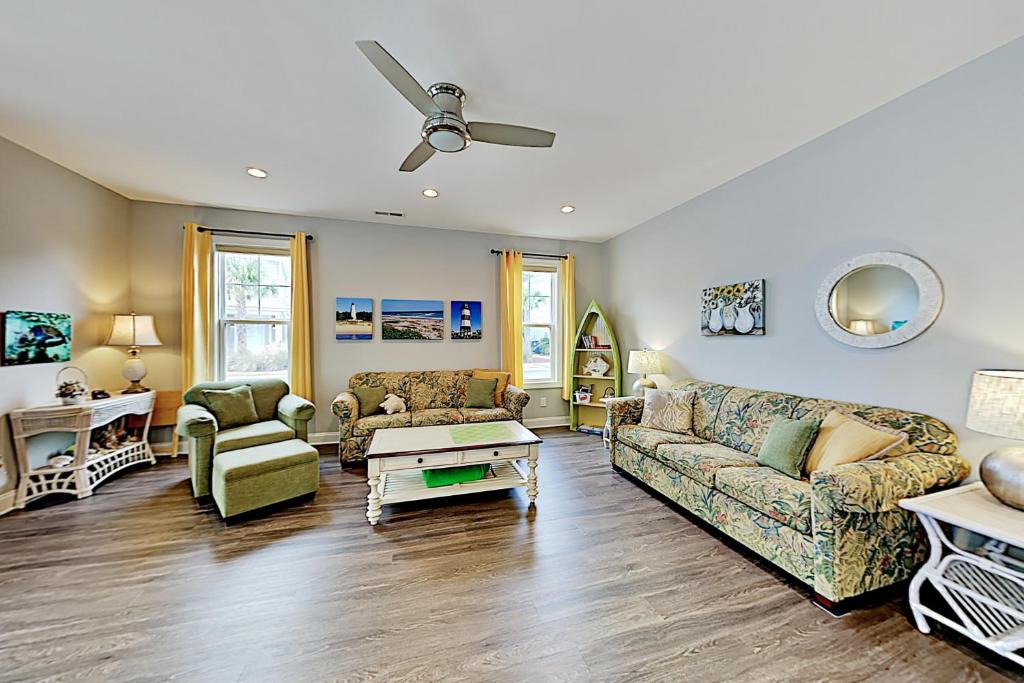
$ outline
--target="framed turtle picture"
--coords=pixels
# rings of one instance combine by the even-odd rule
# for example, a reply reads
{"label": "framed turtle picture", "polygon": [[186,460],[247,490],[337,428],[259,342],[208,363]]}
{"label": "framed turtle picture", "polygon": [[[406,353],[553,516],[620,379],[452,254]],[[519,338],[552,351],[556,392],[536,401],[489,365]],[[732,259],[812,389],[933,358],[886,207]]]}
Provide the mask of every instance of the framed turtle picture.
{"label": "framed turtle picture", "polygon": [[713,287],[704,289],[702,293],[701,332],[703,336],[746,335],[765,335],[765,279]]}
{"label": "framed turtle picture", "polygon": [[3,317],[4,326],[3,337],[4,341],[3,358],[3,365],[19,365],[67,362],[71,360],[71,339],[72,327],[70,314],[21,311],[6,311]]}

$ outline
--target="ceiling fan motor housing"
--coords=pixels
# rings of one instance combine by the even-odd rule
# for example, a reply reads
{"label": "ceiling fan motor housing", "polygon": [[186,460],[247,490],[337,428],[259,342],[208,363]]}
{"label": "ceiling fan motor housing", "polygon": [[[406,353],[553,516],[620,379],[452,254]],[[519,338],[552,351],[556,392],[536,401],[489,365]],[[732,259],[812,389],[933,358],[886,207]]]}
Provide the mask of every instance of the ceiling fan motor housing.
{"label": "ceiling fan motor housing", "polygon": [[436,83],[427,90],[428,94],[441,111],[426,118],[420,135],[433,149],[443,152],[458,152],[468,147],[472,140],[469,133],[467,124],[463,118],[462,107],[465,101],[465,92],[456,85],[448,83]]}

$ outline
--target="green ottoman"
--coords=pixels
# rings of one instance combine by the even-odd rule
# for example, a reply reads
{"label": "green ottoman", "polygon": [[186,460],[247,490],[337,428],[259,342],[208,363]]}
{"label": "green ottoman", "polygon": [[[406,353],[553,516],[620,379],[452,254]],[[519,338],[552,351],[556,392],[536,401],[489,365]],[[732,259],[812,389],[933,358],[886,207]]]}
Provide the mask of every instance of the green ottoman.
{"label": "green ottoman", "polygon": [[279,442],[235,450],[216,455],[213,462],[212,487],[213,496],[222,517],[226,518],[317,491],[319,482],[319,460],[317,450],[301,439],[292,439]]}

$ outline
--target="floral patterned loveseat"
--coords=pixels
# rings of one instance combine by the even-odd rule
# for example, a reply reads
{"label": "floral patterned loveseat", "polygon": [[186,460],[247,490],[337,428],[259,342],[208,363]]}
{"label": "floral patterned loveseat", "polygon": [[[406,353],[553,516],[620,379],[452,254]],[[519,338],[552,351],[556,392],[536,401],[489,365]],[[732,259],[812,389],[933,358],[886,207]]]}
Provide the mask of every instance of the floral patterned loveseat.
{"label": "floral patterned loveseat", "polygon": [[[643,398],[616,398],[608,401],[612,466],[626,472],[762,556],[812,588],[816,599],[827,606],[907,579],[924,560],[928,545],[914,515],[898,507],[899,500],[962,481],[969,473],[969,464],[956,454],[957,437],[945,424],[929,416],[900,410],[832,401],[689,380],[672,388],[696,391],[693,435],[664,432],[640,426]],[[873,423],[909,434],[907,442],[882,459],[848,464],[812,473],[809,480],[796,480],[755,462],[756,455],[775,417],[823,419],[832,409],[843,409]]]}
{"label": "floral patterned loveseat", "polygon": [[335,398],[331,409],[339,418],[339,452],[342,464],[364,460],[366,447],[375,429],[397,427],[438,425],[509,420],[523,421],[523,410],[530,400],[529,394],[510,383],[504,391],[501,408],[465,408],[467,380],[473,376],[473,370],[435,370],[403,372],[367,372],[354,374],[349,381],[349,389],[361,386],[382,387],[405,400],[408,411],[389,415],[381,413],[360,418],[358,400],[352,391],[344,391]]}

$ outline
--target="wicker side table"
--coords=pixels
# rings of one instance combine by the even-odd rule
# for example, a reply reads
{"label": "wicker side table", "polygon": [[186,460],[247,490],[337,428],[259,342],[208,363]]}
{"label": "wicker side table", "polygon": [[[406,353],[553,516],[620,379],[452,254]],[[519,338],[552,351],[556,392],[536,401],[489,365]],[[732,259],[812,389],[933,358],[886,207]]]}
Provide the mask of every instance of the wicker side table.
{"label": "wicker side table", "polygon": [[[55,404],[11,411],[10,418],[19,472],[19,480],[14,507],[20,509],[33,500],[55,493],[74,494],[78,499],[90,496],[99,484],[114,473],[132,465],[156,462],[148,441],[148,436],[155,396],[153,391],[141,393],[121,395],[107,399],[93,400],[74,405]],[[48,433],[74,433],[74,459],[70,464],[60,467],[46,465],[32,468],[30,456],[30,438]],[[90,437],[93,430],[130,415],[144,416],[145,422],[138,439],[129,441],[114,448],[90,451]]]}

